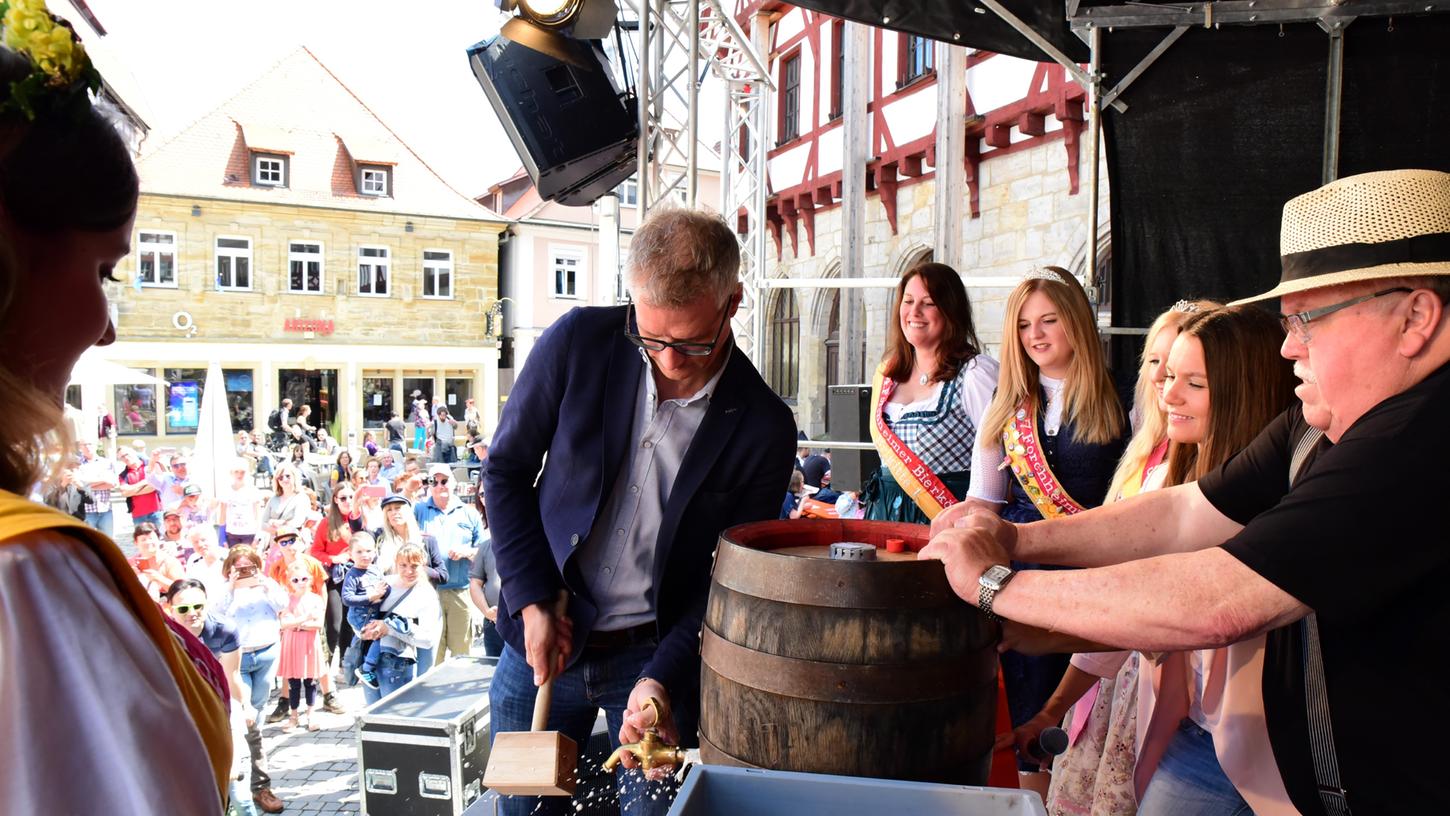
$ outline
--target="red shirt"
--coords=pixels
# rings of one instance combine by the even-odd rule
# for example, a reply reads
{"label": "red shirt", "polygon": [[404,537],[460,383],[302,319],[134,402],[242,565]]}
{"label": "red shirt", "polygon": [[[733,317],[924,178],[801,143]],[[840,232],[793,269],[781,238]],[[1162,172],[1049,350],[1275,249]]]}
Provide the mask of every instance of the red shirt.
{"label": "red shirt", "polygon": [[334,557],[349,550],[351,534],[361,529],[361,519],[349,519],[350,528],[338,542],[330,541],[329,520],[325,517],[317,527],[309,554],[330,571]]}
{"label": "red shirt", "polygon": [[[161,497],[158,491],[153,490],[148,492],[128,497],[126,500],[133,518],[143,517],[161,511]],[[120,477],[121,483],[132,485],[147,482],[145,466],[124,469]]]}

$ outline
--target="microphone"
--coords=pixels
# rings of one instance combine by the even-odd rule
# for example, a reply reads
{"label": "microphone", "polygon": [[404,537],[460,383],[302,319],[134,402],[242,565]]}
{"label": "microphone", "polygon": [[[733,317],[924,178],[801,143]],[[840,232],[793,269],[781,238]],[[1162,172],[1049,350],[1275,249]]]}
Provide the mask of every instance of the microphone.
{"label": "microphone", "polygon": [[1069,738],[1067,732],[1063,729],[1055,726],[1044,729],[1036,740],[1028,744],[1027,751],[1034,759],[1045,763],[1053,757],[1064,753],[1069,746]]}

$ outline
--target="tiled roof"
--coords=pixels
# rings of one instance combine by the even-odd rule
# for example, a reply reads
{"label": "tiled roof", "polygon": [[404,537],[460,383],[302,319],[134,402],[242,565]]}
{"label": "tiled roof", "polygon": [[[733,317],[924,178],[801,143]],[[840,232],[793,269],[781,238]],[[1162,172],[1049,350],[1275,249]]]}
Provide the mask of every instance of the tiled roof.
{"label": "tiled roof", "polygon": [[[146,152],[138,163],[143,192],[367,211],[482,220],[505,220],[449,185],[415,153],[305,47],[295,51],[226,102],[167,141]],[[282,188],[251,184],[251,152],[284,153],[288,158],[288,187]],[[359,195],[355,181],[357,162],[392,167],[391,197]]]}

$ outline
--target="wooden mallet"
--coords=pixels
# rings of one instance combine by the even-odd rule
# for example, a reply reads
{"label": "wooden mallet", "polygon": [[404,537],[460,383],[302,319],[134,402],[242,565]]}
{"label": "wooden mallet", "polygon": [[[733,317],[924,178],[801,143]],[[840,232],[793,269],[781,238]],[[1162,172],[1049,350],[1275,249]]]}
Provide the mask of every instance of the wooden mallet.
{"label": "wooden mallet", "polygon": [[[559,731],[546,731],[554,678],[555,651],[551,648],[548,658],[548,676],[536,692],[531,731],[499,733],[494,740],[482,784],[502,795],[547,796],[572,796],[576,786],[577,747],[574,741]],[[562,589],[554,609],[555,621],[561,620],[567,613],[568,591]]]}

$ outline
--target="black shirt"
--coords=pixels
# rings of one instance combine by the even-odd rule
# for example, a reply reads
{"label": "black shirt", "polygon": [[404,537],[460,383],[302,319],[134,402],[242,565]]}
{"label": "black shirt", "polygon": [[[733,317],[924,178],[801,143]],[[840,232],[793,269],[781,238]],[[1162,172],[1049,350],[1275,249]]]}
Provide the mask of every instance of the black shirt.
{"label": "black shirt", "polygon": [[[1258,574],[1314,610],[1318,618],[1336,754],[1349,805],[1355,813],[1450,812],[1450,790],[1435,774],[1405,764],[1407,757],[1431,756],[1440,739],[1437,711],[1445,683],[1440,671],[1450,628],[1450,546],[1436,513],[1450,490],[1450,366],[1445,366],[1412,388],[1380,403],[1355,422],[1335,445],[1321,440],[1291,491],[1287,474],[1293,447],[1308,429],[1298,404],[1274,420],[1250,446],[1198,482],[1204,496],[1221,512],[1246,527],[1222,547]],[[1300,630],[1298,622],[1268,634],[1264,667],[1265,716],[1276,759],[1293,803],[1305,814],[1324,813],[1316,788],[1307,733]]]}

